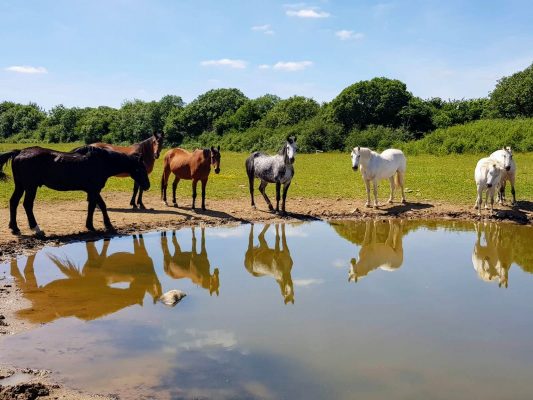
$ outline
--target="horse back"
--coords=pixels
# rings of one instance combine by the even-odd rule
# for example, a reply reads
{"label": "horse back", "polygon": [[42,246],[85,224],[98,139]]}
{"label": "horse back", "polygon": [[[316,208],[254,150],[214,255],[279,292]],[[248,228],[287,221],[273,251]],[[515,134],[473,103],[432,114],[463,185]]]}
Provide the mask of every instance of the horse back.
{"label": "horse back", "polygon": [[211,160],[204,150],[197,149],[191,152],[181,148],[175,148],[168,151],[165,155],[164,162],[177,177],[181,179],[199,179],[197,180],[205,179],[209,175]]}
{"label": "horse back", "polygon": [[[155,159],[152,152],[150,146],[150,151],[144,151],[144,148],[139,143],[128,146],[121,146],[100,142],[89,145],[91,146],[105,149],[129,155],[140,154],[145,165],[146,170],[149,175],[153,170]],[[129,174],[119,174],[115,176],[122,177],[129,177]]]}

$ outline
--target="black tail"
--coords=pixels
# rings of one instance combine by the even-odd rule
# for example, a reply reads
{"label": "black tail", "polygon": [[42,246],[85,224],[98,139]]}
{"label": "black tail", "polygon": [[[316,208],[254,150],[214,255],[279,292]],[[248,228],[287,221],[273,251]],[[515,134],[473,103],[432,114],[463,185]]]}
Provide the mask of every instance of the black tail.
{"label": "black tail", "polygon": [[261,154],[258,152],[254,152],[247,158],[245,164],[247,173],[249,180],[253,182],[255,170],[254,172],[254,159]]}
{"label": "black tail", "polygon": [[5,174],[3,170],[5,165],[6,164],[15,157],[22,151],[20,150],[13,150],[13,151],[2,153],[0,153],[0,180],[5,180],[7,179],[7,175]]}

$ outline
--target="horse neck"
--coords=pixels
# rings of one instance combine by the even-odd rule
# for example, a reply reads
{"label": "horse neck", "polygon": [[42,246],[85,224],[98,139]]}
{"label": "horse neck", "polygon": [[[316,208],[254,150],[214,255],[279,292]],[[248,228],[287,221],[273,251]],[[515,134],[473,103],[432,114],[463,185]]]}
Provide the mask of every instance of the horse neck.
{"label": "horse neck", "polygon": [[142,156],[143,162],[148,165],[152,163],[155,161],[152,143],[153,139],[149,138],[137,144],[138,148],[136,151],[140,153]]}
{"label": "horse neck", "polygon": [[373,152],[369,149],[365,149],[367,148],[361,150],[360,153],[360,164],[365,167],[367,167],[370,161],[373,156]]}
{"label": "horse neck", "polygon": [[278,151],[277,155],[282,157],[283,161],[283,162],[285,165],[290,164],[289,158],[287,152],[286,146],[284,146]]}
{"label": "horse neck", "polygon": [[103,158],[99,160],[104,163],[105,167],[105,173],[107,176],[107,178],[117,175],[121,173],[130,173],[132,169],[131,166],[131,161],[128,156],[120,153],[110,154]]}

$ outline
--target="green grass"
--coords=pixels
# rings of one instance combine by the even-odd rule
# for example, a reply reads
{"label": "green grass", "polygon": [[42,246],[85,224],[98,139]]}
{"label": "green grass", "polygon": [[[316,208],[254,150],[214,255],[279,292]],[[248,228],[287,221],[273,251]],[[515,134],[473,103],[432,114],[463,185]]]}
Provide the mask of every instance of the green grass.
{"label": "green grass", "polygon": [[[408,156],[406,187],[413,191],[407,194],[407,198],[412,200],[466,204],[473,203],[475,198],[474,169],[477,161],[483,155],[448,155],[444,156],[424,155]],[[289,192],[289,197],[316,198],[353,198],[363,200],[366,196],[363,182],[360,173],[352,171],[350,156],[346,153],[323,153],[321,154],[298,154],[295,163],[295,176]],[[248,154],[240,153],[222,152],[221,171],[219,175],[211,174],[207,189],[207,197],[214,199],[240,198],[249,196],[244,162]],[[515,154],[518,169],[517,184],[517,195],[519,199],[533,200],[533,174],[527,172],[533,170],[533,153]],[[85,194],[78,192],[57,192],[42,187],[38,192],[38,199],[52,201],[74,199],[85,200]],[[110,178],[104,192],[117,191],[131,192],[132,180],[123,178]],[[13,181],[0,182],[0,207],[7,207],[13,188]],[[159,195],[162,164],[162,158],[157,161],[151,177],[152,186],[150,192]],[[178,197],[191,197],[191,181],[181,181],[178,190]],[[42,145],[59,150],[70,150],[80,143]],[[379,198],[385,200],[389,193],[388,182],[383,181],[380,186]],[[19,144],[0,144],[0,151],[30,146]],[[274,194],[274,186],[270,184],[267,190],[270,196]],[[5,170],[10,173],[10,166]],[[256,190],[256,197],[260,195]]]}

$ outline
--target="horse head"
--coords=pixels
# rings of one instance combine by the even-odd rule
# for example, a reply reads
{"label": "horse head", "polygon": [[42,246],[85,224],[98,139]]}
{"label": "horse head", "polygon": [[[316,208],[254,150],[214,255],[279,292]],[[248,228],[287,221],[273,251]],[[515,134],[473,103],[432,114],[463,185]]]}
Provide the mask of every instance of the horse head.
{"label": "horse head", "polygon": [[220,170],[220,166],[221,156],[220,151],[220,147],[219,145],[216,149],[212,146],[210,150],[211,150],[211,164],[216,169],[214,169],[216,174],[219,174]]}
{"label": "horse head", "polygon": [[351,155],[352,163],[352,168],[354,171],[358,170],[359,166],[360,158],[360,148],[359,146],[357,147],[352,149]]}
{"label": "horse head", "polygon": [[487,175],[487,179],[486,183],[488,188],[495,186],[499,183],[501,175],[502,170],[500,164],[496,162],[493,162],[488,168]]}
{"label": "horse head", "polygon": [[164,137],[164,133],[160,133],[154,132],[152,138],[152,147],[153,155],[155,159],[158,159],[163,148]]}
{"label": "horse head", "polygon": [[504,167],[506,171],[509,171],[511,169],[511,165],[513,156],[511,147],[509,146],[507,146],[503,148],[504,155],[503,153],[504,165]]}
{"label": "horse head", "polygon": [[146,169],[141,154],[133,154],[135,155],[128,156],[132,163],[131,169],[129,172],[131,176],[140,186],[142,190],[147,191],[150,187],[150,183]]}
{"label": "horse head", "polygon": [[286,142],[285,149],[285,153],[290,163],[293,164],[295,160],[295,157],[297,149],[296,142],[296,138],[294,137],[288,137]]}

